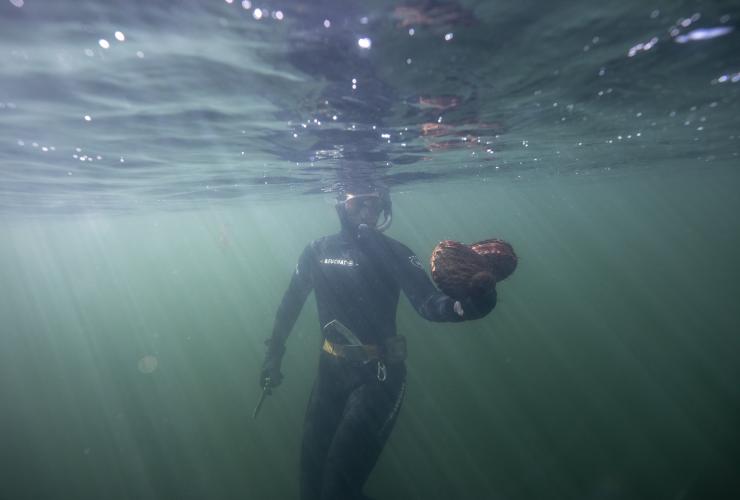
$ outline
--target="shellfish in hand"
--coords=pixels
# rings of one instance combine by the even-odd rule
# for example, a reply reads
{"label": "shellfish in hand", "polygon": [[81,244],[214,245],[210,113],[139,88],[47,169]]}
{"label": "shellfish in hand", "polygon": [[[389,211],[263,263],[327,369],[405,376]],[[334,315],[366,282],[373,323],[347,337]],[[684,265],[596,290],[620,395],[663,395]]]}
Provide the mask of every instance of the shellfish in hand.
{"label": "shellfish in hand", "polygon": [[470,297],[479,297],[488,294],[494,290],[496,283],[508,277],[516,268],[517,258],[510,244],[502,240],[496,239],[490,239],[469,245],[450,240],[441,241],[434,249],[431,258],[431,273],[433,279],[442,292],[453,298],[460,300]]}

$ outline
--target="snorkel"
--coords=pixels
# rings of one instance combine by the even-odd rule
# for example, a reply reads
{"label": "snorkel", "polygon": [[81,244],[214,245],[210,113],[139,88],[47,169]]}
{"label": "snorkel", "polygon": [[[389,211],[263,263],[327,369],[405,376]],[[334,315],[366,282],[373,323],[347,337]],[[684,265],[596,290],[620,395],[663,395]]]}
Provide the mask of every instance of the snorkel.
{"label": "snorkel", "polygon": [[392,222],[392,205],[389,196],[386,207],[382,210],[383,220],[379,225],[376,225],[376,229],[380,232],[384,232],[385,230],[389,228]]}

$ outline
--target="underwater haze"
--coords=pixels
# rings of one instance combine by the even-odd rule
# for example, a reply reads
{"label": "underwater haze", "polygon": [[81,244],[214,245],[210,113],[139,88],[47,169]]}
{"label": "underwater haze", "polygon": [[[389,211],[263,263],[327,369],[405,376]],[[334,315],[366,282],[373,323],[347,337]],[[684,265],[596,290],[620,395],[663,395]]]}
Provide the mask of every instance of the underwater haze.
{"label": "underwater haze", "polygon": [[389,185],[395,216],[388,234],[416,251],[427,269],[432,247],[445,238],[469,243],[495,237],[510,241],[520,258],[517,271],[497,286],[499,302],[490,317],[463,324],[432,324],[421,319],[404,297],[398,309],[398,331],[409,339],[408,391],[396,426],[365,489],[377,500],[485,499],[500,500],[719,500],[740,498],[740,195],[740,4],[736,1],[495,1],[189,0],[0,0],[0,499],[296,499],[303,415],[317,368],[321,338],[314,299],[310,297],[287,343],[283,381],[253,420],[260,368],[276,311],[304,245],[340,228],[333,202],[340,186],[357,179]]}

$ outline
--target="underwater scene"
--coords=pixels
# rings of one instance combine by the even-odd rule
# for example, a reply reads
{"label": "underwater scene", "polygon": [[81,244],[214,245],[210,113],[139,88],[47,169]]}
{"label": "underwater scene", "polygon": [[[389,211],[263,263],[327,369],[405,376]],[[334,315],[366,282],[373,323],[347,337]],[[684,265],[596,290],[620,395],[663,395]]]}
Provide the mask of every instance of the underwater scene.
{"label": "underwater scene", "polygon": [[511,500],[727,500],[740,498],[740,5],[736,0],[572,1],[396,0],[0,0],[0,499]]}

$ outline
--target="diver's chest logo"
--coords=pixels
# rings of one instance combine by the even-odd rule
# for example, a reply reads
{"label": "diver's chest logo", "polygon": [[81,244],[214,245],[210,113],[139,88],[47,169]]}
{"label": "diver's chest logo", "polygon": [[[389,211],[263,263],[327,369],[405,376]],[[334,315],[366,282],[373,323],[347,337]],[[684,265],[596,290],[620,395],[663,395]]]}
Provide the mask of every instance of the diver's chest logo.
{"label": "diver's chest logo", "polygon": [[320,260],[321,263],[325,265],[335,265],[349,267],[355,267],[358,265],[353,259],[335,258],[325,258]]}
{"label": "diver's chest logo", "polygon": [[423,270],[423,267],[421,262],[417,256],[413,255],[409,257],[409,262],[414,266],[418,268]]}

